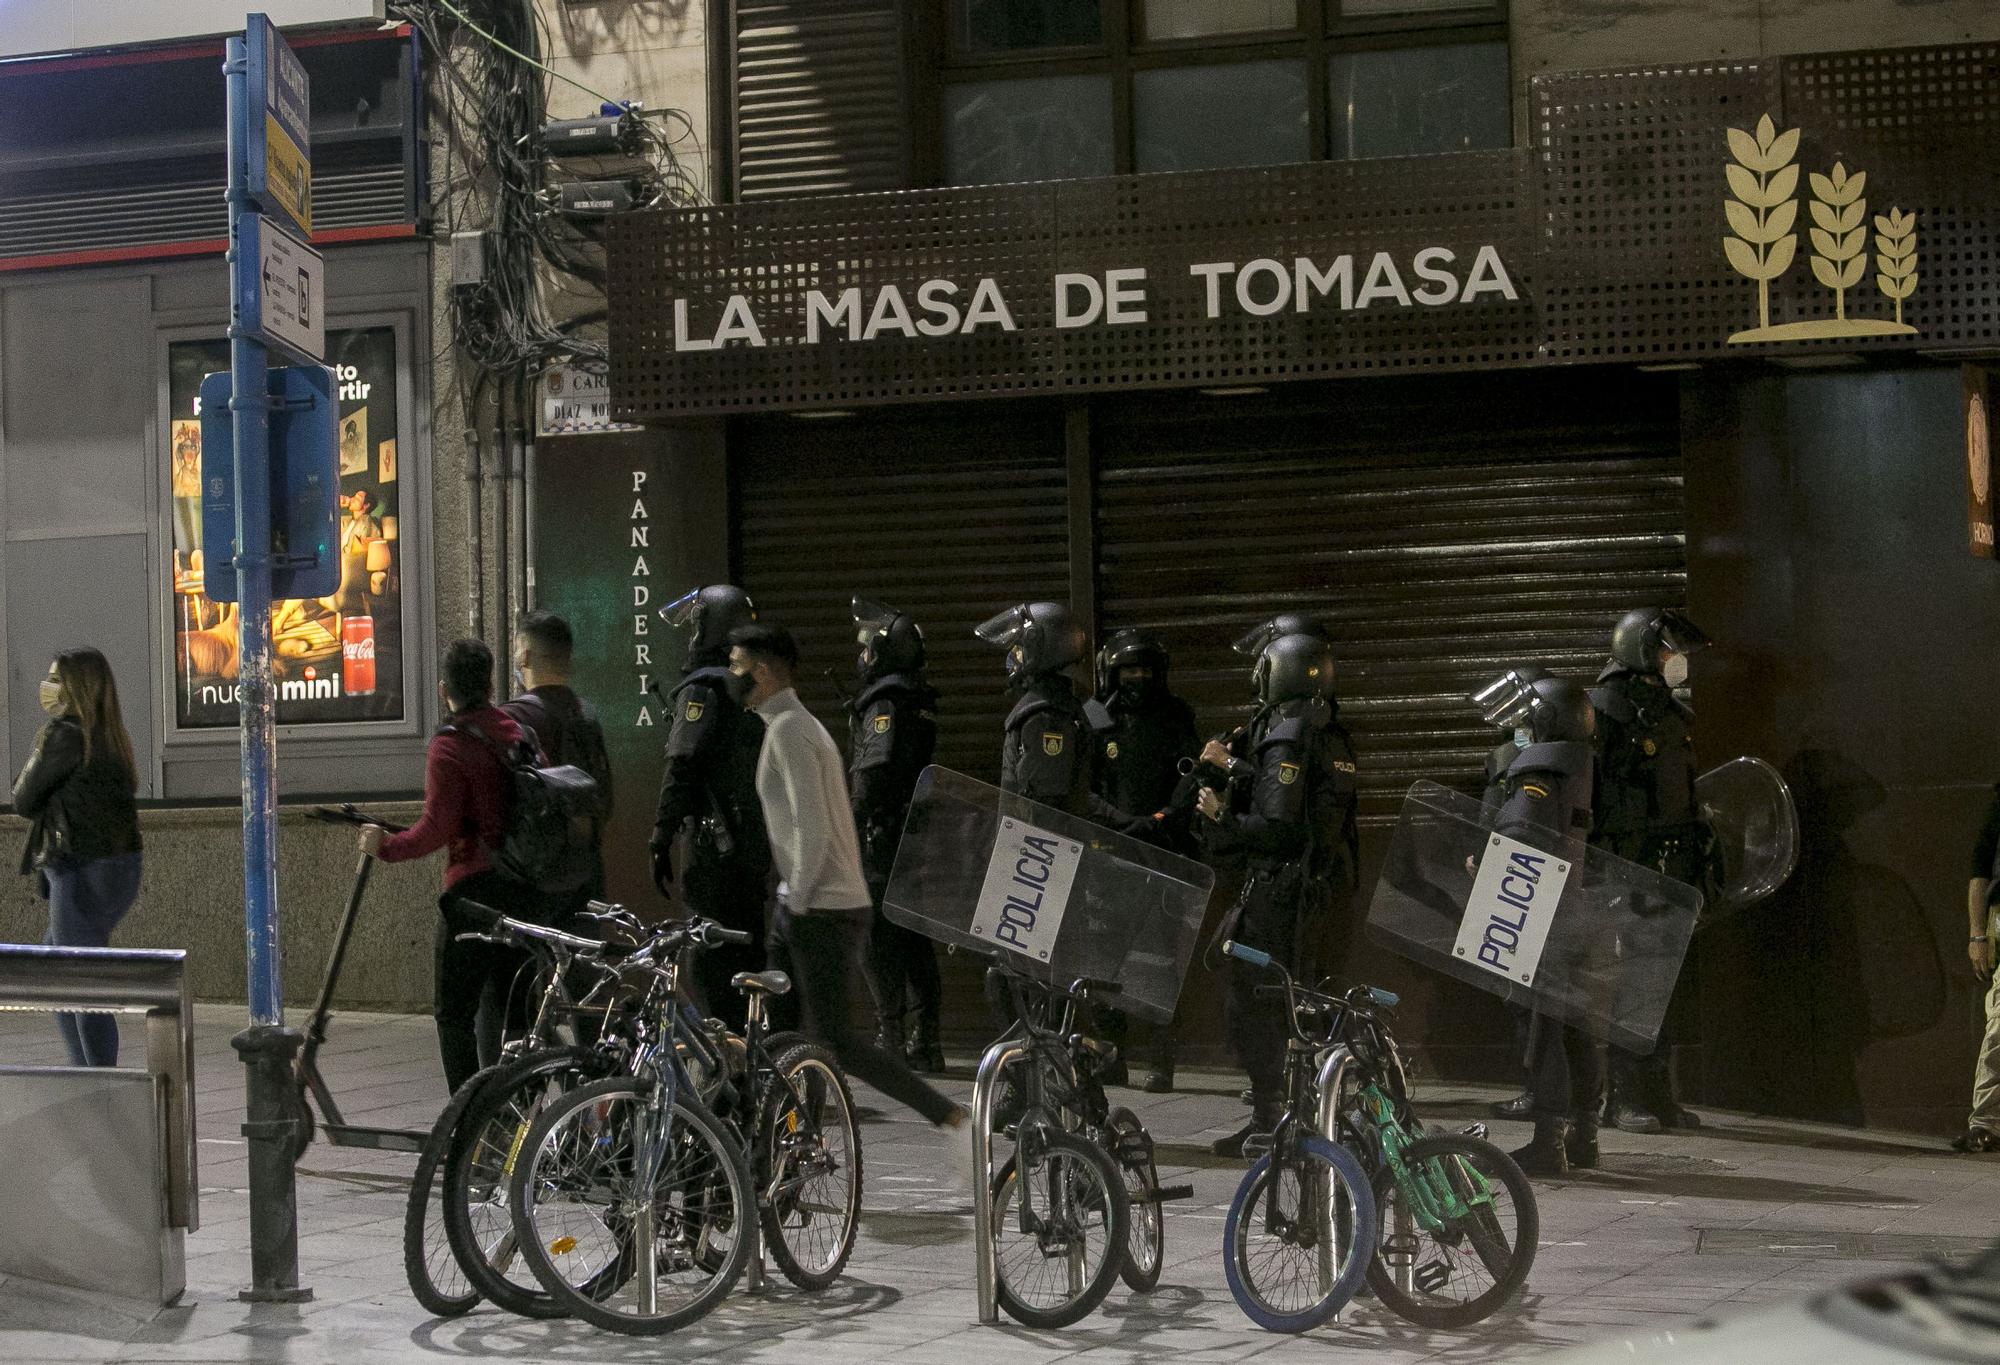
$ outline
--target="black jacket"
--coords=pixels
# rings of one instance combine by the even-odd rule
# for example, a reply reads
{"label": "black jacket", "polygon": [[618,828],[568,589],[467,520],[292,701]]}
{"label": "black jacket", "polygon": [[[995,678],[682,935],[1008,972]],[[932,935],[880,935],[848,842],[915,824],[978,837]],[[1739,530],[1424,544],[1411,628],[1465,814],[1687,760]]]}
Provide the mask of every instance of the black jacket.
{"label": "black jacket", "polygon": [[867,881],[878,888],[888,880],[919,774],[933,761],[937,736],[937,693],[918,676],[892,674],[872,682],[849,703],[851,801]]}
{"label": "black jacket", "polygon": [[730,699],[726,667],[705,665],[687,673],[668,698],[673,717],[666,745],[666,760],[650,846],[656,850],[669,847],[686,821],[697,822],[692,857],[696,863],[729,862],[741,868],[768,869],[771,854],[754,779],[764,731],[762,719]]}
{"label": "black jacket", "polygon": [[1054,674],[1034,679],[1005,720],[1001,789],[1085,818],[1091,816],[1089,730],[1074,684],[1066,675]]}
{"label": "black jacket", "polygon": [[1114,693],[1108,700],[1085,706],[1093,728],[1094,762],[1091,780],[1093,816],[1104,826],[1131,836],[1151,839],[1190,856],[1196,854],[1186,809],[1156,820],[1172,803],[1184,782],[1179,763],[1198,754],[1203,745],[1192,708],[1178,696],[1160,689],[1133,706]]}
{"label": "black jacket", "polygon": [[23,874],[54,862],[79,863],[140,851],[141,843],[131,776],[117,756],[101,748],[85,763],[83,732],[76,719],[64,715],[46,723],[11,793],[14,810],[32,822],[20,867]]}
{"label": "black jacket", "polygon": [[1350,736],[1325,701],[1296,699],[1265,708],[1251,723],[1245,747],[1255,775],[1224,819],[1204,830],[1209,853],[1220,857],[1243,856],[1254,873],[1301,864],[1309,880],[1350,892],[1358,876],[1357,766]]}
{"label": "black jacket", "polygon": [[1701,820],[1695,789],[1696,769],[1691,730],[1692,714],[1659,677],[1609,669],[1597,687],[1590,688],[1590,699],[1598,714],[1598,753],[1595,786],[1595,832],[1600,840],[1612,842],[1684,828]]}

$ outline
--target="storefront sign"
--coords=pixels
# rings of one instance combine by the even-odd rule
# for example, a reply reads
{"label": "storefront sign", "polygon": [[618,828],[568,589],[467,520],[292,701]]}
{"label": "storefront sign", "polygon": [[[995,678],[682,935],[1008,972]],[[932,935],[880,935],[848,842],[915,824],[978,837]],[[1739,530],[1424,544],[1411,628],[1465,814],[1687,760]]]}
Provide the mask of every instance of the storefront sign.
{"label": "storefront sign", "polygon": [[1991,427],[1992,372],[1980,366],[1963,366],[1964,419],[1969,521],[1969,546],[1973,555],[1996,559],[1993,471]]}
{"label": "storefront sign", "polygon": [[[341,571],[337,588],[324,597],[280,601],[272,607],[278,722],[288,724],[400,719],[404,715],[402,558],[399,535],[398,358],[393,327],[328,331],[327,356],[337,388]],[[173,517],[171,580],[175,718],[180,729],[230,728],[238,723],[238,618],[235,604],[215,602],[206,589],[210,555],[202,525],[200,386],[203,375],[229,368],[229,343],[217,340],[176,342],[169,346],[169,486]],[[229,555],[225,546],[213,553],[218,567]]]}

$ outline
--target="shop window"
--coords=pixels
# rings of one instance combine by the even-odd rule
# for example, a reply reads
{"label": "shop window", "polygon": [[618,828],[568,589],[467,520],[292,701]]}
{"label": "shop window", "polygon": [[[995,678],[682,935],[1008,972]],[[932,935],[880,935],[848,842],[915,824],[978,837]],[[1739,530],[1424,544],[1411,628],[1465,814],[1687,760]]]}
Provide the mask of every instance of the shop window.
{"label": "shop window", "polygon": [[[271,610],[279,724],[399,720],[405,716],[402,563],[397,330],[389,325],[327,331],[326,360],[337,380],[341,579],[334,592],[325,597],[277,602]],[[202,537],[199,390],[203,375],[230,368],[229,342],[219,339],[172,342],[168,348],[170,418],[167,479],[172,515],[171,573],[175,726],[185,731],[237,726],[238,617],[236,605],[214,602],[207,593],[208,575],[226,563],[229,547],[206,546]]]}
{"label": "shop window", "polygon": [[1158,42],[1214,36],[1292,31],[1298,27],[1299,0],[1143,0],[1143,34],[1148,41]]}
{"label": "shop window", "polygon": [[1473,19],[1500,16],[1500,6],[1496,0],[1339,0],[1339,15],[1343,19],[1409,18],[1434,16],[1455,19]]}
{"label": "shop window", "polygon": [[1135,168],[1140,171],[1184,170],[1297,162],[1309,158],[1308,99],[1303,61],[1258,61],[1140,71],[1134,77]]}
{"label": "shop window", "polygon": [[1100,0],[954,0],[954,28],[958,47],[970,54],[991,54],[1053,48],[1100,45],[1104,41]]}
{"label": "shop window", "polygon": [[1080,75],[966,83],[950,86],[946,98],[946,162],[950,183],[967,184],[1100,176],[1114,171],[1111,83],[1109,76]]}
{"label": "shop window", "polygon": [[1332,147],[1335,160],[1506,148],[1511,140],[1507,45],[1501,41],[1336,53],[1329,63]]}

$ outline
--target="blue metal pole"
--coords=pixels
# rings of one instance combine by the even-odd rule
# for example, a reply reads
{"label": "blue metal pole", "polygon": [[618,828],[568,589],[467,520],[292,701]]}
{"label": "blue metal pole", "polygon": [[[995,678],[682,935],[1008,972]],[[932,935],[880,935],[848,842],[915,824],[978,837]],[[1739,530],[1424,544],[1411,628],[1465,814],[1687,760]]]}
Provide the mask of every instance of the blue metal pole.
{"label": "blue metal pole", "polygon": [[[244,882],[249,1011],[251,1026],[282,1024],[276,883],[275,726],[270,627],[272,584],[269,453],[270,407],[267,350],[232,321],[230,328],[236,505],[236,568],[238,602],[241,765],[244,842]],[[230,157],[228,191],[232,290],[245,270],[256,270],[256,262],[241,260],[240,219],[253,209],[242,148]],[[243,127],[247,59],[242,39],[229,39],[227,73],[231,132]]]}
{"label": "blue metal pole", "polygon": [[239,325],[244,280],[259,264],[247,258],[241,232],[243,216],[255,210],[247,181],[248,55],[245,38],[227,40],[225,68],[229,130],[227,197],[230,228],[231,396],[236,513],[234,563],[238,601],[241,773],[249,1027],[231,1041],[246,1067],[246,1117],[251,1215],[251,1284],[239,1296],[248,1301],[299,1302],[313,1296],[298,1284],[295,1162],[307,1130],[295,1068],[302,1035],[283,1027],[276,883],[275,725],[270,623],[272,583],[270,484],[270,381],[267,348]]}

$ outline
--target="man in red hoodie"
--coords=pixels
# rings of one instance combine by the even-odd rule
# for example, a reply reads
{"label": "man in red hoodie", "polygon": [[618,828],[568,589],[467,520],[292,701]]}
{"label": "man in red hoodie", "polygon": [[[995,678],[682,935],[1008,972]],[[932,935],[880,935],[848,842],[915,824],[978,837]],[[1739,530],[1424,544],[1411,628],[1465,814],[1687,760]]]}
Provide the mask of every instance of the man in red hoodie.
{"label": "man in red hoodie", "polygon": [[523,736],[515,721],[491,704],[495,660],[482,641],[464,638],[451,644],[443,655],[439,693],[448,720],[428,745],[422,819],[406,831],[394,835],[375,825],[360,831],[360,850],[387,863],[412,860],[445,848],[447,860],[434,960],[434,1015],[446,1081],[453,1093],[480,1068],[497,1060],[506,1025],[520,1026],[524,998],[512,988],[525,957],[511,949],[481,942],[457,942],[457,935],[482,927],[461,909],[465,901],[513,913],[532,899],[526,889],[494,867],[492,857],[503,840],[509,779],[502,758]]}

